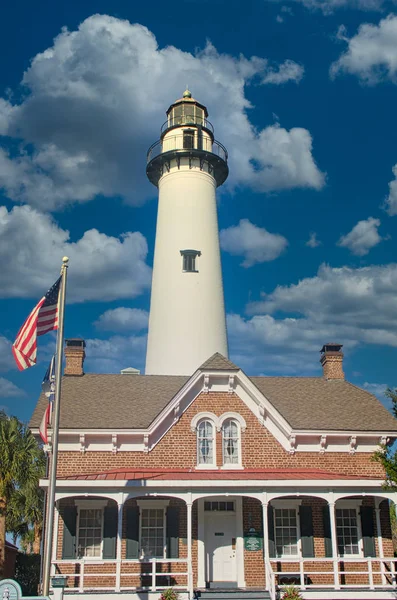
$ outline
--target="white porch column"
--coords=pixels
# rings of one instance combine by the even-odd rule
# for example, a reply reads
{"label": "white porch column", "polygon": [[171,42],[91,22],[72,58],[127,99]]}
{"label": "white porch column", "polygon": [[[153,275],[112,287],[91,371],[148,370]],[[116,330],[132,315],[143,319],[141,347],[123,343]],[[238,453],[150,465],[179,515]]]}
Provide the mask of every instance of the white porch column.
{"label": "white porch column", "polygon": [[266,584],[266,590],[269,590],[270,583],[267,579],[268,573],[267,567],[266,569],[267,562],[270,562],[269,549],[269,541],[268,518],[268,501],[262,501],[263,528],[263,555],[265,572]]}
{"label": "white porch column", "polygon": [[205,549],[205,545],[204,540],[205,536],[204,509],[204,502],[201,498],[197,500],[198,522],[198,538],[197,542],[198,546],[197,551],[198,557],[197,588],[205,588],[206,582],[206,570]]}
{"label": "white porch column", "polygon": [[118,525],[117,529],[116,550],[116,582],[115,591],[120,593],[121,581],[121,561],[122,539],[123,517],[123,508],[124,504],[122,499],[118,501]]}
{"label": "white porch column", "polygon": [[335,510],[335,504],[333,501],[329,503],[330,521],[331,537],[332,547],[332,551],[334,570],[334,585],[335,589],[340,589],[339,578],[338,558],[337,535],[336,527]]}
{"label": "white porch column", "polygon": [[188,588],[189,598],[192,599],[193,597],[193,576],[192,553],[192,500],[186,502],[187,512],[187,543],[188,573]]}

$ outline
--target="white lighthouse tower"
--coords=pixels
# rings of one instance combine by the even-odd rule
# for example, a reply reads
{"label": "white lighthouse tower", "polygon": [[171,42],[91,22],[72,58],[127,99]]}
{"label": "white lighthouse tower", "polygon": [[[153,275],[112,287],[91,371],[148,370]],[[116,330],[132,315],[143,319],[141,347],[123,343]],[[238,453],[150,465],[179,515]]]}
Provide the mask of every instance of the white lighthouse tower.
{"label": "white lighthouse tower", "polygon": [[206,108],[192,97],[190,91],[186,89],[182,98],[174,102],[167,111],[167,120],[161,128],[161,138],[148,150],[147,177],[159,190],[159,197],[146,362],[146,374],[190,375],[208,358],[215,352],[228,355],[216,201],[216,188],[224,183],[228,175],[227,152],[223,145],[215,140],[213,126],[207,119],[208,113]]}

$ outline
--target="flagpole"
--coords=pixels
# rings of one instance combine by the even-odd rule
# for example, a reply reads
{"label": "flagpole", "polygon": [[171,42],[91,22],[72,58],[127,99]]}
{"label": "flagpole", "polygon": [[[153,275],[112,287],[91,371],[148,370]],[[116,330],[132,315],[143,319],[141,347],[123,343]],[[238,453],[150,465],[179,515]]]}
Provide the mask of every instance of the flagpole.
{"label": "flagpole", "polygon": [[45,536],[43,566],[43,588],[42,592],[45,597],[49,595],[51,567],[55,504],[56,479],[57,471],[58,446],[60,411],[61,385],[63,354],[64,332],[64,315],[68,264],[69,259],[64,256],[61,271],[62,280],[61,284],[58,319],[58,328],[56,352],[56,360],[55,391],[54,408],[52,428],[50,472],[47,499],[47,503],[45,527]]}

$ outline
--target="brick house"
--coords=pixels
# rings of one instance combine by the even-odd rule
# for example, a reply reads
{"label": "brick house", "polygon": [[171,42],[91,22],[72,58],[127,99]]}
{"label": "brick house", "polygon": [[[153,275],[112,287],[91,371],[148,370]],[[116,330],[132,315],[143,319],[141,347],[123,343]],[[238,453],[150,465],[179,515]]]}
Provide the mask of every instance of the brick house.
{"label": "brick house", "polygon": [[[383,488],[384,472],[371,456],[380,443],[392,442],[397,436],[397,422],[374,396],[344,380],[342,346],[330,343],[322,348],[323,377],[250,377],[222,355],[216,353],[189,377],[174,375],[141,375],[131,368],[117,375],[84,373],[85,344],[83,340],[66,340],[66,365],[62,391],[53,573],[67,574],[66,594],[107,599],[125,592],[133,598],[158,598],[161,589],[175,587],[188,599],[198,592],[211,598],[215,588],[235,590],[234,597],[276,597],[276,587],[292,581],[300,586],[305,598],[395,598],[395,567],[388,505],[396,494]],[[36,435],[48,399],[41,395],[30,423]]]}

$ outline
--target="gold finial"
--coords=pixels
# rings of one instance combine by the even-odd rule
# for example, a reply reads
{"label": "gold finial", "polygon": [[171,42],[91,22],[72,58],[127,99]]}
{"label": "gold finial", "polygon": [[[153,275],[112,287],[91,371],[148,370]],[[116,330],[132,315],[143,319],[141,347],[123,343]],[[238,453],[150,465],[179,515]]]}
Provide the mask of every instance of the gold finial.
{"label": "gold finial", "polygon": [[188,90],[188,86],[186,86],[186,89],[183,94],[183,98],[191,98],[192,96],[192,95],[189,89]]}

